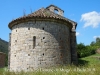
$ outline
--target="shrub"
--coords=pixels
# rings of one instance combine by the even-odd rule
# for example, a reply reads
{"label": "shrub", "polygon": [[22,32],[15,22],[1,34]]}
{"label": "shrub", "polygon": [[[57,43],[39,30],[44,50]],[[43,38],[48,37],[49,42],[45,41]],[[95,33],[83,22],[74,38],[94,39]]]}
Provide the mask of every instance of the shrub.
{"label": "shrub", "polygon": [[78,56],[79,58],[88,56],[94,54],[95,54],[95,52],[96,48],[92,46],[86,46],[82,43],[81,43],[77,45],[77,50]]}

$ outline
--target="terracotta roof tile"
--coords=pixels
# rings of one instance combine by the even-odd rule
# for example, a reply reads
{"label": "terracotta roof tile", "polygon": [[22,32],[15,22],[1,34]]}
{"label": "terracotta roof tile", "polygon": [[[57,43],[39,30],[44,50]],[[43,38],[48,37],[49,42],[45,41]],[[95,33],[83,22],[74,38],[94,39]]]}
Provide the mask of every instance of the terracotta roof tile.
{"label": "terracotta roof tile", "polygon": [[18,21],[22,19],[24,20],[28,18],[39,18],[37,17],[42,18],[51,18],[55,19],[64,20],[64,21],[74,24],[72,23],[76,24],[77,23],[64,17],[53,12],[45,8],[42,8],[38,10],[37,11],[26,16],[20,17],[10,22],[8,26],[9,26],[10,30],[14,25],[12,25],[13,23],[16,24],[17,22]]}

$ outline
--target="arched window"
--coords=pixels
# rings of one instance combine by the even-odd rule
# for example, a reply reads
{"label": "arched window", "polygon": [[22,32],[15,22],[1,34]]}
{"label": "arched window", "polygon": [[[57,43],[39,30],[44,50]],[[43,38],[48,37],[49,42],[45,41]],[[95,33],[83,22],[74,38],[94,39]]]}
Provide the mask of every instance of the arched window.
{"label": "arched window", "polygon": [[57,15],[58,14],[58,10],[56,9],[54,9],[54,11]]}

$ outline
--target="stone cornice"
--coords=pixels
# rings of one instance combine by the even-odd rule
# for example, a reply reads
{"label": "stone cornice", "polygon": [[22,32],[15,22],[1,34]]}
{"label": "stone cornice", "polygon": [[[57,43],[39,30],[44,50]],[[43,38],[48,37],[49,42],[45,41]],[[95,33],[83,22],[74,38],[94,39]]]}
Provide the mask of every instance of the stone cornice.
{"label": "stone cornice", "polygon": [[73,26],[72,26],[71,22],[67,21],[66,23],[66,20],[59,19],[49,18],[45,18],[37,17],[35,18],[28,18],[24,19],[23,17],[23,19],[19,19],[11,22],[11,24],[10,22],[8,26],[11,30],[12,28],[12,27],[21,23],[23,23],[31,21],[44,21],[49,22],[47,21],[52,22],[54,22],[66,25],[67,25],[71,30]]}

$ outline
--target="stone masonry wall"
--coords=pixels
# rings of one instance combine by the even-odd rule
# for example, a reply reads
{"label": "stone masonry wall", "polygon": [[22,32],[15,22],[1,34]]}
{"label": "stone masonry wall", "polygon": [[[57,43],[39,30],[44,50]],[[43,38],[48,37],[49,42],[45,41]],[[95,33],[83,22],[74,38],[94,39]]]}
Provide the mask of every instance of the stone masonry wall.
{"label": "stone masonry wall", "polygon": [[0,53],[0,68],[6,67],[5,66],[5,60],[6,54],[5,54],[1,52]]}
{"label": "stone masonry wall", "polygon": [[37,69],[40,68],[46,68],[54,66],[62,65],[66,65],[71,63],[70,45],[70,32],[69,28],[65,25],[63,25],[59,23],[50,22],[44,21],[31,21],[33,22],[29,22],[21,23],[17,25],[12,28],[11,38],[11,42],[10,59],[10,66],[9,64],[10,70],[18,71],[23,70],[25,70],[24,71]]}
{"label": "stone masonry wall", "polygon": [[71,63],[75,65],[79,64],[78,63],[77,53],[76,48],[77,43],[76,40],[76,32],[73,32],[72,30],[71,35]]}
{"label": "stone masonry wall", "polygon": [[11,53],[10,55],[11,45],[11,33],[9,33],[9,39],[8,50],[8,69],[10,69],[10,57]]}

